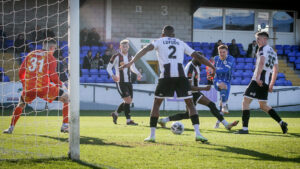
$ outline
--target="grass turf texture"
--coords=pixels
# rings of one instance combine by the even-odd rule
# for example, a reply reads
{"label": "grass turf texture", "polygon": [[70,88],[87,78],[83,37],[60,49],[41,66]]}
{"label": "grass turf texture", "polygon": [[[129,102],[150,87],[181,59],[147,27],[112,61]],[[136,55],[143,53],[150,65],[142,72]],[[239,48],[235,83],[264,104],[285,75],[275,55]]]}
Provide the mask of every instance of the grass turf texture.
{"label": "grass turf texture", "polygon": [[[72,161],[67,158],[68,146],[67,140],[68,135],[59,132],[62,119],[55,110],[50,112],[39,112],[37,117],[34,113],[27,114],[30,116],[20,118],[13,135],[8,135],[0,134],[0,159],[10,159],[0,161],[0,168],[120,168],[223,168],[300,168],[300,112],[281,112],[280,115],[289,125],[289,130],[287,135],[282,134],[280,126],[272,119],[264,113],[259,111],[252,111],[249,125],[250,129],[250,135],[236,135],[231,132],[241,128],[241,112],[232,112],[224,117],[230,122],[236,120],[240,120],[240,124],[231,131],[226,131],[222,125],[220,129],[213,129],[216,120],[208,111],[199,111],[200,121],[200,131],[205,137],[209,139],[209,144],[203,144],[194,141],[194,133],[190,120],[183,120],[186,129],[182,135],[174,135],[169,129],[158,128],[156,136],[156,143],[146,143],[142,140],[149,135],[149,111],[138,111],[132,113],[132,119],[139,123],[139,126],[126,126],[125,119],[123,113],[118,120],[118,125],[113,124],[109,112],[99,111],[81,111],[80,124],[80,151],[81,161]],[[5,111],[0,118],[0,130],[6,129],[10,122],[9,111]],[[177,112],[160,112],[163,117]],[[167,123],[167,127],[170,127],[171,123]],[[48,117],[43,115],[48,114]]]}

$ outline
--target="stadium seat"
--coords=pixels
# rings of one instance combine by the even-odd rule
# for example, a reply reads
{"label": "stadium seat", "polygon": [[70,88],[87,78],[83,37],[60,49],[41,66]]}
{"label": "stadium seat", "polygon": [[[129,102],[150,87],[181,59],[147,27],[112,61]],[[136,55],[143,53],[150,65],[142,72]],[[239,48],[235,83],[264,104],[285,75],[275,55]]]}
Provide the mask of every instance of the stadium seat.
{"label": "stadium seat", "polygon": [[295,57],[296,56],[296,52],[295,51],[293,52],[288,53],[288,57]]}
{"label": "stadium seat", "polygon": [[281,45],[275,45],[275,49],[278,50],[283,50],[283,46]]}
{"label": "stadium seat", "polygon": [[247,71],[243,72],[242,76],[245,78],[251,78],[253,74],[254,73],[250,70],[245,70]]}
{"label": "stadium seat", "polygon": [[253,60],[255,59],[251,58],[245,58],[245,62],[248,63],[253,63]]}
{"label": "stadium seat", "polygon": [[234,78],[231,82],[232,85],[240,85],[241,83],[242,78],[240,77],[236,77],[238,78]]}
{"label": "stadium seat", "polygon": [[284,84],[285,80],[283,79],[278,79],[280,80],[276,80],[275,85],[276,86],[284,86]]}
{"label": "stadium seat", "polygon": [[241,81],[241,85],[248,85],[250,83],[251,79],[252,78],[246,78]]}
{"label": "stadium seat", "polygon": [[238,63],[235,67],[235,69],[240,70],[246,69],[245,68],[245,64],[243,63]]}
{"label": "stadium seat", "polygon": [[294,61],[295,63],[296,57],[290,57],[288,58],[289,62],[293,63]]}
{"label": "stadium seat", "polygon": [[277,76],[277,79],[284,78],[285,78],[285,77],[284,73],[280,73],[280,71]]}
{"label": "stadium seat", "polygon": [[245,59],[240,57],[236,59],[237,64],[240,63],[244,63],[245,61]]}
{"label": "stadium seat", "polygon": [[90,69],[89,74],[90,75],[97,75],[97,77],[99,73],[98,69]]}
{"label": "stadium seat", "polygon": [[4,75],[3,83],[4,82],[10,82],[10,78],[8,76]]}
{"label": "stadium seat", "polygon": [[86,79],[86,83],[95,83],[96,77],[89,77],[87,78]]}
{"label": "stadium seat", "polygon": [[201,78],[200,80],[200,84],[207,84],[208,83],[207,78]]}
{"label": "stadium seat", "polygon": [[199,42],[193,42],[193,47],[199,47],[200,49],[201,43]]}
{"label": "stadium seat", "polygon": [[100,75],[108,75],[108,73],[106,69],[100,69],[99,72]]}
{"label": "stadium seat", "polygon": [[80,77],[80,83],[85,83],[86,77]]}
{"label": "stadium seat", "polygon": [[0,72],[4,72],[4,68],[0,67]]}
{"label": "stadium seat", "polygon": [[244,67],[245,70],[252,70],[253,68],[253,63],[247,63]]}
{"label": "stadium seat", "polygon": [[300,70],[300,64],[296,64],[295,67],[296,70]]}
{"label": "stadium seat", "polygon": [[286,80],[285,82],[284,80],[284,85],[287,86],[292,86],[292,82],[290,80]]}
{"label": "stadium seat", "polygon": [[89,70],[87,69],[81,69],[82,76],[83,75],[89,75]]}

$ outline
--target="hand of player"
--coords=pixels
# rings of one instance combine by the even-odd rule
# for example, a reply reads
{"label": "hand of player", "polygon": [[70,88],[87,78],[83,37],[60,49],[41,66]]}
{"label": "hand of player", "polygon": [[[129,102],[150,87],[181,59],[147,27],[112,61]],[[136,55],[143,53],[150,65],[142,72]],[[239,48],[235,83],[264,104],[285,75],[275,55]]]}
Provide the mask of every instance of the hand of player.
{"label": "hand of player", "polygon": [[262,87],[263,85],[263,84],[262,80],[256,79],[256,84],[257,82],[258,86]]}
{"label": "hand of player", "polygon": [[143,75],[139,74],[137,76],[137,80],[141,80],[142,76]]}
{"label": "hand of player", "polygon": [[119,80],[119,77],[115,75],[112,75],[112,79],[116,82],[120,81]]}
{"label": "hand of player", "polygon": [[123,70],[124,68],[128,68],[134,63],[131,62],[129,62],[119,67],[120,70]]}

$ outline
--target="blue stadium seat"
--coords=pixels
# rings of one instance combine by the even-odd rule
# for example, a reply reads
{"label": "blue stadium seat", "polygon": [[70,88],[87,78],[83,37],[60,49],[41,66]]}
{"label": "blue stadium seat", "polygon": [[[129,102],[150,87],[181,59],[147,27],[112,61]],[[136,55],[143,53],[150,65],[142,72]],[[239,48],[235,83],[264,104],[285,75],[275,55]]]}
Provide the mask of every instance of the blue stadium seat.
{"label": "blue stadium seat", "polygon": [[242,76],[245,78],[251,78],[253,74],[252,70],[245,70],[247,71],[243,72]]}
{"label": "blue stadium seat", "polygon": [[83,75],[89,75],[89,70],[87,69],[81,69],[82,76]]}
{"label": "blue stadium seat", "polygon": [[290,80],[286,80],[285,82],[284,80],[284,85],[287,86],[292,86],[292,82]]}
{"label": "blue stadium seat", "polygon": [[86,79],[86,83],[95,83],[96,77],[89,77],[87,78]]}
{"label": "blue stadium seat", "polygon": [[244,68],[246,70],[252,70],[253,68],[253,63],[247,63]]}
{"label": "blue stadium seat", "polygon": [[284,73],[280,73],[280,71],[277,76],[277,79],[284,78],[285,78],[285,74]]}
{"label": "blue stadium seat", "polygon": [[97,77],[99,73],[98,69],[90,69],[89,74],[90,75],[97,75]]}
{"label": "blue stadium seat", "polygon": [[245,59],[240,57],[236,59],[236,62],[239,63],[244,63],[245,61]]}
{"label": "blue stadium seat", "polygon": [[300,70],[300,64],[296,64],[295,67],[296,70]]}
{"label": "blue stadium seat", "polygon": [[251,58],[245,58],[245,62],[248,63],[253,63],[253,60],[255,59]]}
{"label": "blue stadium seat", "polygon": [[201,64],[200,68],[202,69],[206,69],[206,65],[202,64]]}
{"label": "blue stadium seat", "polygon": [[238,63],[235,67],[235,69],[240,70],[246,69],[245,68],[245,64],[243,63]]}
{"label": "blue stadium seat", "polygon": [[193,47],[193,42],[185,42],[189,45],[187,46]]}
{"label": "blue stadium seat", "polygon": [[288,58],[289,62],[295,62],[296,58],[297,57],[290,57]]}
{"label": "blue stadium seat", "polygon": [[293,52],[288,53],[288,57],[295,57],[296,56],[296,52],[295,51]]}
{"label": "blue stadium seat", "polygon": [[238,78],[234,78],[231,82],[232,85],[240,85],[242,80],[242,78],[240,77],[236,77]]}
{"label": "blue stadium seat", "polygon": [[100,75],[108,75],[108,73],[106,69],[100,69],[99,72]]}
{"label": "blue stadium seat", "polygon": [[283,50],[277,50],[277,55],[281,55],[280,56],[284,54]]}
{"label": "blue stadium seat", "polygon": [[278,79],[280,80],[276,80],[275,85],[276,86],[284,86],[285,79]]}
{"label": "blue stadium seat", "polygon": [[241,85],[248,85],[250,83],[251,79],[252,78],[245,78],[241,81]]}
{"label": "blue stadium seat", "polygon": [[300,52],[296,52],[295,56],[298,58],[300,57]]}
{"label": "blue stadium seat", "polygon": [[0,72],[4,72],[4,68],[0,67]]}
{"label": "blue stadium seat", "polygon": [[199,47],[200,49],[201,43],[199,42],[193,42],[193,47]]}
{"label": "blue stadium seat", "polygon": [[275,49],[279,50],[283,50],[283,46],[281,45],[275,45]]}
{"label": "blue stadium seat", "polygon": [[233,76],[234,78],[241,77],[242,77],[243,73],[243,71],[242,70],[238,70],[233,72]]}
{"label": "blue stadium seat", "polygon": [[208,83],[207,78],[201,78],[200,80],[200,84],[207,84]]}
{"label": "blue stadium seat", "polygon": [[85,83],[86,77],[80,77],[80,83]]}
{"label": "blue stadium seat", "polygon": [[92,46],[91,49],[91,51],[97,51],[97,53],[100,49],[99,46]]}
{"label": "blue stadium seat", "polygon": [[10,78],[8,76],[4,75],[3,83],[4,82],[10,82]]}
{"label": "blue stadium seat", "polygon": [[88,46],[83,46],[79,49],[81,49],[81,51],[89,51],[90,49],[90,47]]}

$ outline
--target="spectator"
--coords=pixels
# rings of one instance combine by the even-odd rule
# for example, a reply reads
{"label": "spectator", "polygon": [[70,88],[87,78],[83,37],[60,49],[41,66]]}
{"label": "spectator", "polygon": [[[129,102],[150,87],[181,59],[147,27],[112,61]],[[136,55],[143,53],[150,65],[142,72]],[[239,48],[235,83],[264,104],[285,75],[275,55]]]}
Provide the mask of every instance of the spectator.
{"label": "spectator", "polygon": [[218,41],[219,42],[215,43],[213,51],[212,56],[217,56],[218,54],[218,46],[222,45],[222,40],[218,40]]}
{"label": "spectator", "polygon": [[255,40],[253,40],[253,42],[248,45],[247,56],[248,57],[253,58],[257,57],[255,55],[258,49],[258,48],[257,44]]}
{"label": "spectator", "polygon": [[80,46],[83,46],[88,45],[87,42],[88,36],[88,32],[87,28],[85,28],[81,30],[80,33]]}
{"label": "spectator", "polygon": [[114,48],[113,44],[111,42],[108,46],[107,50],[109,51],[109,55],[111,55],[111,56],[117,53],[117,52]]}
{"label": "spectator", "polygon": [[90,32],[88,34],[88,38],[87,42],[89,46],[101,46],[100,41],[100,36],[96,30],[96,28],[92,28]]}
{"label": "spectator", "polygon": [[55,34],[51,29],[47,28],[44,33],[44,38],[55,38]]}
{"label": "spectator", "polygon": [[236,40],[234,39],[232,39],[232,43],[228,46],[228,48],[230,55],[231,55],[236,58],[239,57],[240,57],[240,52],[239,48],[236,43]]}
{"label": "spectator", "polygon": [[29,48],[28,47],[25,39],[24,38],[24,34],[19,34],[17,38],[14,43],[15,51],[15,57],[16,57],[15,59],[19,62],[20,66],[22,62],[20,55],[20,53],[25,52],[29,52]]}
{"label": "spectator", "polygon": [[65,58],[62,55],[62,54],[61,50],[56,50],[53,55],[57,60],[57,72],[59,76],[59,79],[63,82],[67,82],[68,80],[68,65]]}
{"label": "spectator", "polygon": [[34,41],[34,45],[41,44],[42,42],[45,38],[40,26],[38,24],[31,34],[31,39],[33,43]]}
{"label": "spectator", "polygon": [[147,81],[147,77],[146,72],[145,74],[143,70],[140,66],[140,68],[138,68],[138,70],[142,76],[141,80],[139,81],[138,82],[138,83],[143,84],[145,84]]}
{"label": "spectator", "polygon": [[3,29],[3,25],[0,25],[0,50],[3,50],[5,53],[7,49],[7,36]]}
{"label": "spectator", "polygon": [[93,59],[92,58],[91,65],[91,69],[99,69],[104,68],[104,62],[102,58],[101,59],[100,54],[98,51]]}
{"label": "spectator", "polygon": [[83,64],[82,68],[85,69],[91,69],[92,56],[92,52],[90,51],[88,51],[87,56],[84,57]]}
{"label": "spectator", "polygon": [[106,48],[104,55],[102,56],[104,63],[105,66],[107,66],[110,60],[110,59],[112,56],[111,52],[107,49]]}

